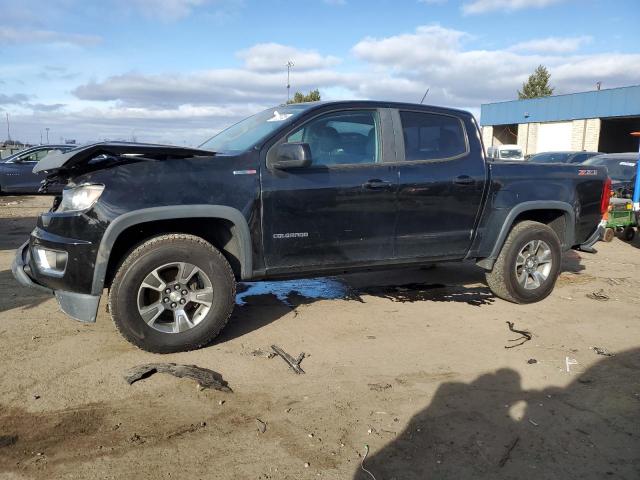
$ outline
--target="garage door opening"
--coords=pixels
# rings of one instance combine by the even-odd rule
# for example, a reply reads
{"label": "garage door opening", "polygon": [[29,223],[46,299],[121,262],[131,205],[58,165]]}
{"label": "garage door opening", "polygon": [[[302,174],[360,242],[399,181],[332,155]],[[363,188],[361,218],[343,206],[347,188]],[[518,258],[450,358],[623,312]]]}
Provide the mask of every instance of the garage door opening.
{"label": "garage door opening", "polygon": [[498,125],[494,126],[493,131],[493,145],[491,146],[496,146],[512,144],[517,144],[518,124],[509,124],[505,125]]}
{"label": "garage door opening", "polygon": [[623,118],[603,118],[601,121],[601,126],[598,151],[605,153],[638,152],[638,138],[630,136],[630,133],[634,131],[640,131],[640,117],[627,117]]}

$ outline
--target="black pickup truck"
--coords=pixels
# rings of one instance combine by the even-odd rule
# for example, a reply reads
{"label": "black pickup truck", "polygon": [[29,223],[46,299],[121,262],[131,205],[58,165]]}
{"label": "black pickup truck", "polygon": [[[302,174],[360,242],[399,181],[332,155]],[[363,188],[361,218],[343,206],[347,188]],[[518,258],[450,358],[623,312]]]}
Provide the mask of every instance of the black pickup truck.
{"label": "black pickup truck", "polygon": [[28,242],[18,250],[12,270],[18,282],[54,293],[63,311],[79,321],[94,322],[103,289],[109,288],[109,310],[119,330],[129,341],[148,351],[163,353],[198,348],[208,343],[223,329],[234,306],[236,281],[302,277],[395,267],[411,267],[445,261],[471,261],[485,269],[488,285],[499,298],[518,303],[538,302],[552,291],[559,271],[563,249],[580,248],[587,250],[598,240],[601,218],[608,205],[610,183],[605,168],[593,166],[487,162],[476,121],[468,112],[422,105],[364,101],[349,101],[286,105],[271,108],[235,124],[195,149],[146,144],[100,143],[45,157],[34,170],[46,173],[43,190],[58,182],[66,185],[49,212],[41,214]]}

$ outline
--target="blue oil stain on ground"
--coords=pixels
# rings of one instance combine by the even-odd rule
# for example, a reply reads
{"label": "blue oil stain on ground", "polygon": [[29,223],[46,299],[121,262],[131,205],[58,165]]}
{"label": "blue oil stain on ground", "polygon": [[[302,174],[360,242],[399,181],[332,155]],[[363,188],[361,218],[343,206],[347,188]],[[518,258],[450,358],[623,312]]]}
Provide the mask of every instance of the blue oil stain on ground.
{"label": "blue oil stain on ground", "polygon": [[293,294],[312,299],[340,299],[349,297],[351,291],[349,287],[342,282],[336,279],[325,277],[320,278],[277,281],[247,282],[240,284],[239,292],[236,297],[236,304],[241,305],[246,305],[246,297],[265,295],[273,295],[280,301],[286,304],[289,304],[288,298]]}

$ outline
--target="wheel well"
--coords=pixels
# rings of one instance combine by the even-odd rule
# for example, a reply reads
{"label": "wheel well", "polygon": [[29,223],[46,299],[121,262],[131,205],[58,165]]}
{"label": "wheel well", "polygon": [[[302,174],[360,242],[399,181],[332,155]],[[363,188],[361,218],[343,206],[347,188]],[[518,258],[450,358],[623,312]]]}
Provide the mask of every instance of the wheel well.
{"label": "wheel well", "polygon": [[163,234],[174,233],[182,233],[196,235],[206,240],[219,250],[225,256],[238,280],[241,276],[240,245],[239,239],[234,233],[234,224],[228,220],[216,218],[191,218],[161,220],[137,224],[126,229],[120,233],[111,249],[105,280],[105,287],[110,287],[112,281],[119,266],[127,255],[139,245],[150,238]]}
{"label": "wheel well", "polygon": [[562,210],[556,210],[545,209],[541,210],[530,210],[523,212],[516,217],[511,228],[522,221],[535,221],[549,226],[556,234],[562,245],[565,245],[567,221],[567,213]]}

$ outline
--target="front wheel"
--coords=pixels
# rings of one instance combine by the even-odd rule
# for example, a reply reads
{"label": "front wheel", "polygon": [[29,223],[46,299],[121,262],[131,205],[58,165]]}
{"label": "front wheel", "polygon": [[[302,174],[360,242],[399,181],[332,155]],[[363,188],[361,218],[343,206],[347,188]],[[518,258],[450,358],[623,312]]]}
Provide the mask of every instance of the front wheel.
{"label": "front wheel", "polygon": [[197,349],[205,345],[218,335],[227,322],[235,303],[235,279],[229,263],[220,252],[202,238],[184,234],[169,234],[152,238],[141,245],[128,255],[116,273],[109,294],[110,311],[117,328],[128,341],[144,350],[156,353],[167,353]]}
{"label": "front wheel", "polygon": [[547,297],[553,289],[560,270],[561,258],[561,245],[556,233],[548,226],[537,222],[529,221],[520,222],[511,230],[491,271],[486,273],[486,279],[489,286],[495,295],[505,300],[516,303],[531,303],[539,301]]}

